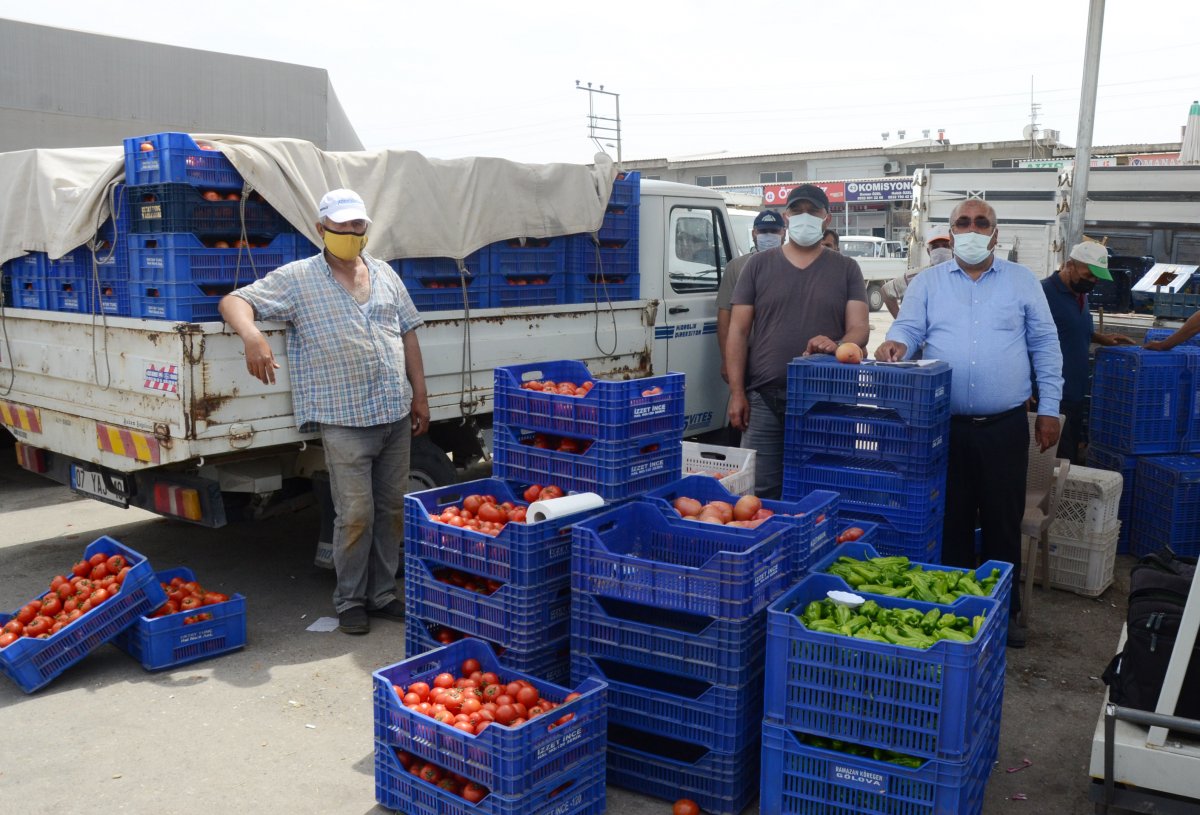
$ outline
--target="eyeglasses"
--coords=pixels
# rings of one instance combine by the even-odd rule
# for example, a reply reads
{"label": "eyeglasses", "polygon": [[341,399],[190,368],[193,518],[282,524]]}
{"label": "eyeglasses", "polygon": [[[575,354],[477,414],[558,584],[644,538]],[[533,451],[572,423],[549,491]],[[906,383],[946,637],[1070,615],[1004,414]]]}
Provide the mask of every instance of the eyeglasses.
{"label": "eyeglasses", "polygon": [[955,221],[953,225],[956,229],[963,230],[969,229],[973,224],[977,229],[988,230],[992,228],[992,223],[988,217],[980,215],[973,218],[966,216],[961,216]]}

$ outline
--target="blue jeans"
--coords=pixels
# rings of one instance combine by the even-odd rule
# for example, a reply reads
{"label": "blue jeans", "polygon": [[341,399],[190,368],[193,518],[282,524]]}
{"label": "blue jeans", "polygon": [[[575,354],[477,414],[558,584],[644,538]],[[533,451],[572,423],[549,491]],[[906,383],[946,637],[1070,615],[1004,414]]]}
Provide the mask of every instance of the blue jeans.
{"label": "blue jeans", "polygon": [[741,447],[756,450],[755,463],[755,495],[761,498],[779,499],[782,488],[784,428],[759,391],[750,391],[747,395],[750,413],[748,428],[742,435]]}
{"label": "blue jeans", "polygon": [[404,495],[408,486],[411,442],[411,420],[406,416],[398,422],[368,427],[321,425],[321,435],[336,515],[333,540],[333,560],[337,580],[333,600],[337,614],[357,605],[373,609],[383,607],[397,597],[396,574],[400,563],[404,530]]}

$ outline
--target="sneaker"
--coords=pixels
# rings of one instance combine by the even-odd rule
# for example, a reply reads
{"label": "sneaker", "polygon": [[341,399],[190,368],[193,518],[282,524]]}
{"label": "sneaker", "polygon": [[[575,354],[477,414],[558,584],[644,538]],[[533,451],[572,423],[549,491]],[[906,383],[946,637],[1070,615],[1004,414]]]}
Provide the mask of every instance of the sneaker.
{"label": "sneaker", "polygon": [[405,621],[405,608],[403,603],[399,599],[394,599],[381,608],[371,609],[367,612],[370,616],[379,617],[396,621]]}
{"label": "sneaker", "polygon": [[1013,648],[1022,648],[1026,647],[1027,628],[1014,617],[1009,620],[1007,632],[1007,646]]}
{"label": "sneaker", "polygon": [[342,632],[355,635],[368,633],[370,628],[367,612],[362,606],[354,606],[338,614],[339,628]]}

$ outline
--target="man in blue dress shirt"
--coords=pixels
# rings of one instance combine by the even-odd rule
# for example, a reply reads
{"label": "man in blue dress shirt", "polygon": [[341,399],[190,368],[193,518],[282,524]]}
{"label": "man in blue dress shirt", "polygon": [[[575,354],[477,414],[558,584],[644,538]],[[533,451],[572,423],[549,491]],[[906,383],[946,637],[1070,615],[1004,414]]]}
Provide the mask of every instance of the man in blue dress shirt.
{"label": "man in blue dress shirt", "polygon": [[[983,200],[971,199],[960,204],[950,216],[952,259],[922,272],[909,287],[898,318],[875,355],[881,361],[902,361],[924,346],[923,358],[945,360],[952,367],[950,444],[943,537],[943,563],[963,568],[975,566],[974,533],[977,518],[982,531],[983,557],[1014,563],[1014,586],[1020,585],[1021,521],[1024,514],[1029,437],[1025,406],[1032,393],[1031,361],[1041,390],[1034,435],[1042,451],[1056,444],[1060,435],[1059,406],[1062,393],[1062,359],[1057,332],[1043,290],[1031,270],[994,256],[998,232],[995,210]],[[1009,646],[1023,647],[1026,633],[1018,618],[1020,596],[1013,591],[1008,639]]]}

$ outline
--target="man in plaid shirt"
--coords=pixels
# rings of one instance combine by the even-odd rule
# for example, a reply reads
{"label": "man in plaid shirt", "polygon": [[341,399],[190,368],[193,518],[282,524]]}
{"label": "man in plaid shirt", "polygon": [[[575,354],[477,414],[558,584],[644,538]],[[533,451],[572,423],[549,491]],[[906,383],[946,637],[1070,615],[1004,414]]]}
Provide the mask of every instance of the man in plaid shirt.
{"label": "man in plaid shirt", "polygon": [[320,429],[336,514],[333,560],[337,578],[333,601],[343,633],[367,634],[370,615],[402,621],[405,605],[397,596],[396,579],[403,542],[403,497],[408,483],[411,438],[429,430],[429,412],[420,347],[415,330],[423,323],[402,283],[388,266],[364,253],[370,221],[360,195],[341,188],[322,197],[316,226],[325,246],[321,254],[280,267],[263,278],[223,298],[219,307],[224,320],[244,341],[248,372],[266,384],[273,384],[279,365],[254,320],[288,321],[287,345],[294,410],[298,427]]}

